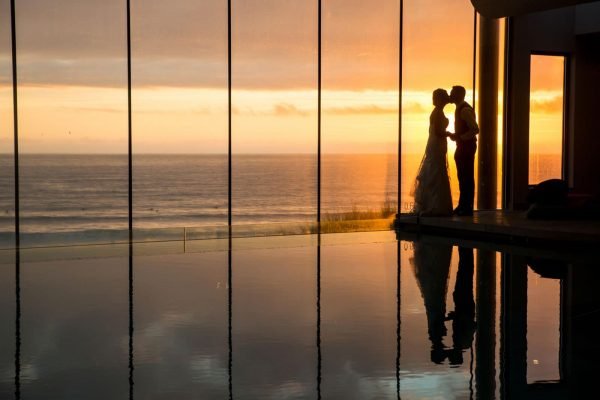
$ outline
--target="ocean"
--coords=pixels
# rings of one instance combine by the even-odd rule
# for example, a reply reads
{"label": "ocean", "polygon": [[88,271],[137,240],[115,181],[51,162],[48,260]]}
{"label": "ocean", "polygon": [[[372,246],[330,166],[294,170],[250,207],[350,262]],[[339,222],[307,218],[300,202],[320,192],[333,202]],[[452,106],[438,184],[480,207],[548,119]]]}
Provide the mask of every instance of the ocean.
{"label": "ocean", "polygon": [[[126,155],[25,155],[20,156],[21,233],[35,242],[41,235],[56,234],[94,235],[100,232],[124,232],[128,225],[128,179]],[[134,229],[144,230],[222,226],[227,224],[227,155],[138,155],[133,158],[133,211]],[[233,155],[232,221],[236,225],[311,223],[317,219],[317,155],[287,155]],[[324,219],[346,214],[348,218],[367,218],[386,217],[397,208],[397,156],[390,154],[325,154],[322,159],[322,214]],[[0,233],[6,242],[14,228],[14,186],[12,157],[0,154]],[[411,191],[421,155],[403,155],[402,197],[401,212],[408,212],[412,207]],[[533,164],[542,175],[554,170],[559,163],[557,156],[544,158]],[[454,202],[459,198],[454,162],[450,160],[451,184]]]}

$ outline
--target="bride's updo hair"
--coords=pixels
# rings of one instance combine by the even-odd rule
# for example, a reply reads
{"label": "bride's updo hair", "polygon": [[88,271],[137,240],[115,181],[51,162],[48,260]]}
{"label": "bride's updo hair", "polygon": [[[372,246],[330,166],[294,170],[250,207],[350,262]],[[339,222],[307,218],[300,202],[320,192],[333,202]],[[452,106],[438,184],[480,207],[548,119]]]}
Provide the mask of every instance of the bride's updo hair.
{"label": "bride's updo hair", "polygon": [[443,89],[439,88],[433,91],[433,105],[436,106],[443,106],[449,103],[449,95],[447,91]]}

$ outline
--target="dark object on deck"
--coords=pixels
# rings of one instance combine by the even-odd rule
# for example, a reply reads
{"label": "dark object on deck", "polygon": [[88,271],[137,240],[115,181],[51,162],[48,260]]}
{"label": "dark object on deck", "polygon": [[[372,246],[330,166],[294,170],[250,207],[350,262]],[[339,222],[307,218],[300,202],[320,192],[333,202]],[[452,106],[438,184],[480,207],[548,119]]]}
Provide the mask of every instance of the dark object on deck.
{"label": "dark object on deck", "polygon": [[567,200],[569,188],[565,181],[558,179],[551,179],[542,182],[532,188],[529,193],[527,200],[530,205],[536,204],[541,205],[545,205],[558,206],[567,204]]}
{"label": "dark object on deck", "polygon": [[532,219],[549,219],[564,218],[567,210],[568,184],[564,181],[559,179],[550,179],[542,182],[532,188],[529,193],[527,200],[530,206],[527,212],[527,218]]}
{"label": "dark object on deck", "polygon": [[542,219],[546,220],[569,219],[596,219],[600,218],[600,203],[599,199],[593,196],[585,194],[569,193],[569,188],[565,181],[557,179],[551,179],[540,183],[532,188],[527,199],[530,206],[526,215],[528,219]]}

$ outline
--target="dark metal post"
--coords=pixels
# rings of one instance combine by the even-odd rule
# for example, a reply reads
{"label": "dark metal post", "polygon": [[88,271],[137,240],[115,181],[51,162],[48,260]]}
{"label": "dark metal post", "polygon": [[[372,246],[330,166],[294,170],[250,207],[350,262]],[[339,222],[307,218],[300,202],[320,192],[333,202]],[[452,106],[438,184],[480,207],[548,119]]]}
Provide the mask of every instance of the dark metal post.
{"label": "dark metal post", "polygon": [[477,19],[478,13],[474,8],[473,32],[473,54],[472,77],[472,107],[476,110],[476,101],[477,67],[477,53],[478,39],[477,41],[478,17]]}
{"label": "dark metal post", "polygon": [[232,283],[232,235],[231,226],[229,226],[228,247],[228,279],[227,283],[228,303],[228,381],[229,399],[232,400],[233,398],[233,383],[232,379],[233,357],[232,328],[232,292],[233,288]]}
{"label": "dark metal post", "polygon": [[396,331],[397,337],[396,372],[396,385],[397,399],[400,399],[400,368],[401,346],[401,241],[397,240],[397,305],[397,329]]}
{"label": "dark metal post", "polygon": [[397,188],[397,219],[401,213],[401,205],[402,198],[401,194],[402,180],[402,118],[403,88],[403,23],[404,1],[400,0],[399,9],[399,27],[398,50],[398,142]]}
{"label": "dark metal post", "polygon": [[232,28],[231,24],[232,14],[232,9],[231,0],[228,0],[227,12],[228,52],[228,225],[232,226]]}
{"label": "dark metal post", "polygon": [[130,244],[133,239],[133,189],[132,142],[132,91],[131,68],[131,9],[130,0],[127,0],[126,5],[126,15],[127,55],[127,84],[128,106],[128,226],[129,238]]}
{"label": "dark metal post", "polygon": [[321,398],[321,390],[322,368],[321,334],[321,235],[319,232],[317,235],[317,303],[317,372],[317,398],[320,400]]}
{"label": "dark metal post", "polygon": [[15,254],[15,307],[16,305],[15,314],[15,353],[14,357],[15,373],[14,381],[15,387],[15,399],[20,400],[21,396],[21,383],[20,379],[21,375],[21,302],[20,279],[20,249],[18,247]]}
{"label": "dark metal post", "polygon": [[318,86],[317,90],[318,102],[317,115],[318,129],[317,168],[317,217],[318,231],[320,234],[321,228],[321,186],[322,164],[321,145],[322,107],[321,103],[322,81],[322,1],[318,0],[318,58],[317,62],[318,66]]}
{"label": "dark metal post", "polygon": [[20,211],[19,184],[20,180],[19,173],[19,156],[18,111],[18,97],[17,62],[16,39],[16,20],[15,1],[11,0],[10,4],[11,32],[11,45],[12,67],[12,82],[13,104],[13,130],[14,136],[13,140],[14,184],[14,196],[15,218],[15,245],[17,249],[20,247]]}
{"label": "dark metal post", "polygon": [[496,374],[495,367],[496,333],[496,253],[492,251],[479,249],[477,252],[477,274],[476,297],[476,309],[477,333],[475,349],[476,358],[475,375],[475,379],[477,399],[495,399],[495,378]]}
{"label": "dark metal post", "polygon": [[133,309],[134,311],[134,301],[133,292],[134,288],[133,281],[133,244],[130,240],[129,245],[129,272],[128,281],[129,285],[128,289],[129,297],[128,299],[129,303],[129,365],[128,363],[129,371],[129,399],[133,400],[134,396],[134,351],[133,346],[134,324]]}
{"label": "dark metal post", "polygon": [[505,254],[503,257],[502,278],[501,317],[500,343],[501,349],[501,360],[500,367],[501,399],[523,398],[527,387],[527,276],[528,268],[524,257]]}
{"label": "dark metal post", "polygon": [[228,379],[229,399],[233,400],[233,382],[232,378],[233,362],[232,321],[232,289],[233,291],[232,282],[232,1],[228,0],[227,5],[227,29],[228,63],[228,280],[227,284],[228,300]]}
{"label": "dark metal post", "polygon": [[132,81],[131,66],[132,62],[131,57],[131,7],[130,0],[126,0],[126,25],[127,47],[127,85],[128,107],[128,220],[129,248],[128,283],[129,295],[128,299],[129,303],[129,362],[128,366],[129,370],[129,399],[133,399],[134,390],[133,389],[133,373],[134,369],[133,362],[133,332],[134,328],[133,321],[133,182],[132,137]]}

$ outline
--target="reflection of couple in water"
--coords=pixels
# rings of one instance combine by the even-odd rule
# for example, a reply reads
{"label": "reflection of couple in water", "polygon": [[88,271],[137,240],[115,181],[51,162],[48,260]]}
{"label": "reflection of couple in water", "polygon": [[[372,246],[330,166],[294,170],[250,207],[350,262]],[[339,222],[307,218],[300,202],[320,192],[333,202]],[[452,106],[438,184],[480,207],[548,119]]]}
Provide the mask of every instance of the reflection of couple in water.
{"label": "reflection of couple in water", "polygon": [[[449,94],[443,89],[438,89],[433,92],[433,101],[434,109],[430,115],[429,134],[424,156],[417,175],[413,191],[415,202],[413,211],[418,215],[427,216],[446,216],[450,215],[469,216],[473,214],[474,192],[474,162],[477,145],[476,137],[479,132],[474,110],[465,100],[466,89],[461,86],[454,86]],[[447,138],[456,142],[456,150],[454,156],[459,182],[460,196],[457,208],[453,212],[447,158]],[[444,113],[444,107],[450,103],[456,104],[455,113],[454,134],[447,131],[449,122]]]}
{"label": "reflection of couple in water", "polygon": [[[439,244],[428,244],[416,241],[414,249],[414,256],[411,260],[418,285],[424,300],[427,318],[429,338],[432,344],[431,353],[431,361],[437,364],[442,364],[447,357],[451,365],[458,365],[463,363],[463,351],[471,347],[475,330],[475,304],[473,294],[473,282],[474,266],[473,249],[459,247],[459,262],[455,285],[453,293],[454,310],[446,315],[446,300],[452,251],[452,246]],[[443,340],[447,333],[445,322],[452,320],[452,347],[448,348],[444,345]]]}

